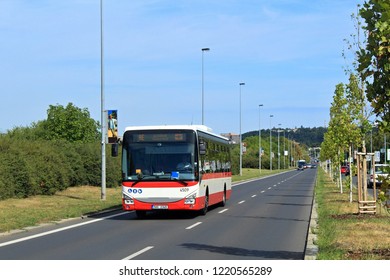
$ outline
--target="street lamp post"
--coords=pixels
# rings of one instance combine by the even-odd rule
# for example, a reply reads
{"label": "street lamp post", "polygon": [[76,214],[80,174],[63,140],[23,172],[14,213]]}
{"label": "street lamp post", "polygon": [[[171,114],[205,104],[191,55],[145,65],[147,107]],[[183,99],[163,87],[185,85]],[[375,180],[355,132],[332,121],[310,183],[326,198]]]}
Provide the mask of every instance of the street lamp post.
{"label": "street lamp post", "polygon": [[270,171],[272,171],[272,129],[271,122],[273,115],[270,115],[270,152],[269,156],[270,160]]}
{"label": "street lamp post", "polygon": [[280,128],[281,124],[278,124],[278,168],[280,171],[280,138],[279,136],[280,132]]}
{"label": "street lamp post", "polygon": [[106,200],[106,165],[105,142],[105,132],[106,134],[105,127],[105,111],[104,92],[104,88],[103,57],[104,52],[103,51],[103,4],[101,0],[100,5],[100,42],[101,58],[100,56],[101,64],[101,82],[100,80],[101,86],[100,90],[101,92],[101,161],[101,200]]}
{"label": "street lamp post", "polygon": [[283,166],[284,170],[286,168],[285,161],[286,153],[285,155],[286,151],[285,146],[286,141],[285,136],[285,128],[283,131]]}
{"label": "street lamp post", "polygon": [[290,132],[288,129],[287,133],[288,132],[287,146],[288,152],[288,158],[287,156],[288,162],[288,169],[291,165],[291,161],[292,149],[289,147],[291,147],[290,138],[289,132]]}
{"label": "street lamp post", "polygon": [[241,86],[245,85],[246,84],[242,82],[238,84],[240,85],[239,86],[240,90],[239,89],[240,95],[239,106],[240,106],[239,110],[240,114],[239,119],[240,124],[239,125],[240,143],[240,176],[242,176],[242,135],[241,128],[242,124],[241,111]]}
{"label": "street lamp post", "polygon": [[201,49],[202,53],[202,125],[204,125],[204,53],[205,51],[209,51],[211,49],[209,48],[203,48]]}
{"label": "street lamp post", "polygon": [[260,104],[259,107],[259,172],[261,175],[261,158],[262,154],[261,141],[261,117],[260,110],[261,112],[260,108],[264,105],[262,104]]}

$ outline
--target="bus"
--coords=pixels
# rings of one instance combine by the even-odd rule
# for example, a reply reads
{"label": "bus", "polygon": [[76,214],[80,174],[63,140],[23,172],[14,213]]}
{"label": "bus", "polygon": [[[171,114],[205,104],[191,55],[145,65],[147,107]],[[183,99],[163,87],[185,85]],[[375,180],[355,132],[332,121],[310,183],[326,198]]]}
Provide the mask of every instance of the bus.
{"label": "bus", "polygon": [[148,211],[159,210],[189,210],[196,211],[205,216],[209,206],[218,204],[224,207],[231,194],[231,168],[230,141],[226,138],[213,133],[210,128],[202,125],[167,125],[165,126],[149,126],[127,127],[123,135],[122,144],[122,210],[127,211],[135,211],[138,218],[143,218]]}
{"label": "bus", "polygon": [[306,161],[304,160],[298,160],[297,165],[297,170],[304,170],[306,167]]}

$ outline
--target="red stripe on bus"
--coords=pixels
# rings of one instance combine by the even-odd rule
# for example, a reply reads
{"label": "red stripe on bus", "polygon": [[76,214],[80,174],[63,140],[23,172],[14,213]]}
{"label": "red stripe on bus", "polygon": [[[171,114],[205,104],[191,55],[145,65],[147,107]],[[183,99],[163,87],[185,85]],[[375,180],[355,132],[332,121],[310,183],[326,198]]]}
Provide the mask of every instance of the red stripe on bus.
{"label": "red stripe on bus", "polygon": [[202,179],[204,180],[211,179],[224,178],[228,178],[232,176],[231,172],[221,172],[217,173],[205,173],[202,175]]}

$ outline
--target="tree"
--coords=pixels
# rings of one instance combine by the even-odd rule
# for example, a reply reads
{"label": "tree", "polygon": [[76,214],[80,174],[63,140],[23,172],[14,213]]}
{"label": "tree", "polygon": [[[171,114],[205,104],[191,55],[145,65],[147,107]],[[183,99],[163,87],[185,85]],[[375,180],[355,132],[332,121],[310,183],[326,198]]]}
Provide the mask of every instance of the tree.
{"label": "tree", "polygon": [[368,0],[359,11],[362,18],[366,21],[366,25],[362,27],[367,31],[367,40],[365,49],[361,49],[357,52],[359,64],[358,70],[362,77],[366,81],[367,91],[367,99],[371,102],[374,112],[381,120],[380,127],[388,131],[390,128],[390,2],[387,0]]}
{"label": "tree", "polygon": [[38,129],[44,134],[43,137],[48,140],[63,139],[72,142],[93,142],[99,139],[99,123],[90,117],[90,113],[86,108],[82,109],[75,106],[70,102],[66,107],[59,105],[54,106],[50,104],[47,114],[47,119],[38,123],[38,126],[44,129]]}
{"label": "tree", "polygon": [[[363,46],[368,44],[368,40],[365,38],[361,39],[361,35],[363,32],[366,38],[368,33],[362,26],[362,16],[361,12],[356,15],[352,14],[352,18],[354,22],[356,33],[351,35],[351,40],[345,40],[348,44],[348,49],[353,51],[354,57],[352,64],[352,68],[347,69],[346,73],[350,74],[349,84],[346,92],[351,115],[353,116],[352,122],[356,125],[356,129],[351,131],[351,144],[355,144],[357,148],[361,147],[361,158],[359,154],[359,162],[361,162],[358,167],[361,172],[358,172],[359,176],[358,181],[358,191],[363,190],[363,193],[367,194],[366,184],[367,168],[367,154],[365,134],[372,129],[368,121],[369,116],[372,114],[372,108],[367,107],[366,97],[369,97],[365,90],[365,86],[367,83],[370,73],[365,69],[361,67],[361,55],[367,53]],[[350,202],[352,202],[352,180],[350,176]],[[358,142],[354,143],[360,136],[361,143]],[[350,155],[352,152],[352,148],[350,144]],[[347,56],[343,53],[344,59]],[[361,7],[359,4],[358,9]]]}
{"label": "tree", "polygon": [[[333,141],[335,145],[336,150],[334,150],[337,169],[340,170],[341,162],[344,161],[344,152],[348,146],[348,134],[349,130],[348,126],[350,123],[350,117],[349,113],[347,109],[347,100],[345,97],[345,86],[341,83],[336,86],[335,93],[330,111],[330,117],[329,130],[333,132]],[[340,171],[339,174],[338,179],[340,183],[340,192],[343,192],[341,177]]]}

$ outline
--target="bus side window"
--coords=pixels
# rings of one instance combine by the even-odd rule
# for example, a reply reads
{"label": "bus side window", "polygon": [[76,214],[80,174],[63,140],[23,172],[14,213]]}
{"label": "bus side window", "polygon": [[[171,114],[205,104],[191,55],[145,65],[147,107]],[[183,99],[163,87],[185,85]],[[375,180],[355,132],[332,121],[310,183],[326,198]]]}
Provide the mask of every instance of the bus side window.
{"label": "bus side window", "polygon": [[207,148],[206,141],[205,143],[202,139],[199,143],[199,151],[200,155],[206,155]]}

